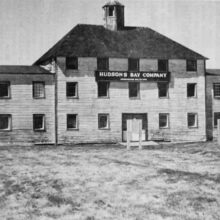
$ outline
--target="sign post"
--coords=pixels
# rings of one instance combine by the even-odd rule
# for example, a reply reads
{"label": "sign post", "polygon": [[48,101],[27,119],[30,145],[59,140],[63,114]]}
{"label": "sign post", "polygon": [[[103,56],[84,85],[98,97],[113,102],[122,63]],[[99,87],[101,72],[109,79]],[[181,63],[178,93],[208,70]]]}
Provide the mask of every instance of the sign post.
{"label": "sign post", "polygon": [[217,120],[218,132],[217,136],[218,140],[218,144],[220,147],[220,119]]}

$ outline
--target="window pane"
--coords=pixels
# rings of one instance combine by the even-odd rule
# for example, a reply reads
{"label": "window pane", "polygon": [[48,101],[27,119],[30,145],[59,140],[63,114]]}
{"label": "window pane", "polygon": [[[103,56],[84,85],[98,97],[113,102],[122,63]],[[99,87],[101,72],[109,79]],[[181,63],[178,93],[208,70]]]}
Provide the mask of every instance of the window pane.
{"label": "window pane", "polygon": [[9,97],[9,83],[5,82],[0,82],[0,98]]}
{"label": "window pane", "polygon": [[103,70],[108,71],[109,69],[109,59],[107,58],[97,58],[97,69],[99,70]]}
{"label": "window pane", "polygon": [[187,97],[195,97],[196,95],[196,84],[187,84]]}
{"label": "window pane", "polygon": [[0,130],[6,130],[10,129],[9,121],[9,117],[11,116],[7,115],[0,115]]}
{"label": "window pane", "polygon": [[197,69],[197,61],[195,60],[187,60],[187,71],[196,71]]}
{"label": "window pane", "polygon": [[168,114],[159,114],[159,127],[162,128],[167,128],[168,126]]}
{"label": "window pane", "polygon": [[215,112],[214,115],[214,127],[217,127],[218,123],[217,125],[218,119],[220,119],[220,112]]}
{"label": "window pane", "polygon": [[158,60],[158,71],[168,71],[168,60]]}
{"label": "window pane", "polygon": [[44,98],[45,96],[45,86],[43,82],[34,82],[33,85],[33,97],[36,98]]}
{"label": "window pane", "polygon": [[67,82],[66,85],[66,96],[69,97],[77,97],[77,82]]}
{"label": "window pane", "polygon": [[44,128],[44,115],[34,115],[34,130],[43,130]]}
{"label": "window pane", "polygon": [[188,116],[188,127],[197,127],[197,115],[193,113],[189,113]]}
{"label": "window pane", "polygon": [[108,97],[109,82],[98,82],[98,97]]}
{"label": "window pane", "polygon": [[76,57],[66,57],[66,68],[69,69],[78,69],[78,58]]}
{"label": "window pane", "polygon": [[130,82],[129,85],[129,97],[131,98],[135,98],[139,97],[139,83],[134,82]]}
{"label": "window pane", "polygon": [[129,58],[128,61],[128,70],[131,71],[139,71],[139,59]]}
{"label": "window pane", "polygon": [[99,129],[105,129],[109,128],[108,115],[106,114],[107,115],[102,114],[101,116],[101,113],[98,117],[99,121],[98,125],[99,123]]}
{"label": "window pane", "polygon": [[216,83],[213,85],[214,95],[216,97],[220,97],[220,83]]}
{"label": "window pane", "polygon": [[76,129],[77,127],[77,115],[75,114],[70,114],[72,115],[67,115],[67,129]]}
{"label": "window pane", "polygon": [[113,16],[114,7],[109,7],[109,16]]}
{"label": "window pane", "polygon": [[158,90],[159,96],[160,98],[165,97],[169,96],[168,95],[168,84],[166,83],[158,83]]}

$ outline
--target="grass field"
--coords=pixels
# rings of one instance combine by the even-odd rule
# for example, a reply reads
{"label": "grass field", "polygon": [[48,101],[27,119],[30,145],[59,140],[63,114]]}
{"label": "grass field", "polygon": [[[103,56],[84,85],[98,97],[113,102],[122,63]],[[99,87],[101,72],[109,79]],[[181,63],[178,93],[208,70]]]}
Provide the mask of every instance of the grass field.
{"label": "grass field", "polygon": [[162,219],[171,220],[203,220],[220,219],[220,147],[211,142],[209,143],[168,145],[162,145],[156,148],[150,147],[141,151],[134,149],[129,151],[116,145],[97,145],[72,147],[68,146],[15,147],[0,147],[0,220],[6,220],[29,220],[33,219],[48,220],[52,219],[67,220],[103,220],[107,219],[118,220],[158,220]]}

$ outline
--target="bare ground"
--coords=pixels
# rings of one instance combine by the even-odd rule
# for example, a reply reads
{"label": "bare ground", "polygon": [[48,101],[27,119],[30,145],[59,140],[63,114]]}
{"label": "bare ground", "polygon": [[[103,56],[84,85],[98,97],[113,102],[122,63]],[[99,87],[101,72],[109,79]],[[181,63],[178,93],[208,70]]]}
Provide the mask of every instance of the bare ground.
{"label": "bare ground", "polygon": [[56,147],[52,146],[30,147],[0,147],[0,220],[28,220],[32,219],[49,220],[53,219],[70,220],[102,220],[106,219],[119,220],[158,220],[162,219],[171,220],[203,220],[220,219],[220,146],[212,142],[206,143],[170,145],[162,145],[155,147],[149,147],[141,151],[134,149],[128,152],[125,148],[115,145],[62,146]]}

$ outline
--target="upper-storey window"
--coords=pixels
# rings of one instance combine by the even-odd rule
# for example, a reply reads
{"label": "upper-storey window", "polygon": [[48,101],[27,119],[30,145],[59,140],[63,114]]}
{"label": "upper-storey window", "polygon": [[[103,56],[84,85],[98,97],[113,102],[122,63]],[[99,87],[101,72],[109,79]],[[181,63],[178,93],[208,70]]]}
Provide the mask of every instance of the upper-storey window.
{"label": "upper-storey window", "polygon": [[214,97],[219,98],[220,98],[220,83],[214,83],[213,86]]}
{"label": "upper-storey window", "polygon": [[109,11],[108,15],[111,16],[113,16],[114,9],[113,5],[112,7],[109,7]]}
{"label": "upper-storey window", "polygon": [[0,99],[9,98],[10,98],[10,82],[0,82]]}
{"label": "upper-storey window", "polygon": [[161,82],[159,83],[158,84],[158,94],[159,98],[168,98],[169,83],[165,82]]}
{"label": "upper-storey window", "polygon": [[33,82],[33,98],[45,98],[45,83],[43,82]]}
{"label": "upper-storey window", "polygon": [[133,58],[129,58],[128,61],[128,70],[131,71],[139,71],[139,59]]}
{"label": "upper-storey window", "polygon": [[97,82],[98,90],[98,97],[101,98],[109,98],[109,90],[110,82],[104,81],[99,81],[101,82]]}
{"label": "upper-storey window", "polygon": [[163,60],[165,59],[161,60],[158,60],[158,71],[164,71],[164,72],[168,71],[168,60]]}
{"label": "upper-storey window", "polygon": [[196,89],[197,91],[196,87],[197,89],[196,83],[188,83],[187,86],[187,97],[190,98],[194,97],[195,98],[197,94],[197,93]]}
{"label": "upper-storey window", "polygon": [[70,69],[77,70],[78,68],[78,58],[76,57],[66,57],[66,69]]}
{"label": "upper-storey window", "polygon": [[189,71],[197,71],[197,60],[187,60],[186,63],[186,70]]}
{"label": "upper-storey window", "polygon": [[138,82],[129,82],[129,98],[137,99],[140,98],[140,83]]}
{"label": "upper-storey window", "polygon": [[76,82],[67,82],[66,85],[66,94],[67,98],[78,98],[78,83]]}
{"label": "upper-storey window", "polygon": [[107,58],[97,58],[97,69],[99,70],[108,71],[109,69],[109,59]]}

